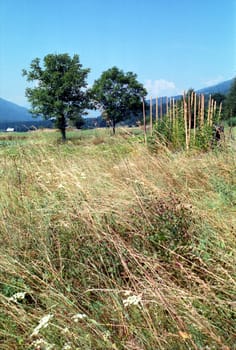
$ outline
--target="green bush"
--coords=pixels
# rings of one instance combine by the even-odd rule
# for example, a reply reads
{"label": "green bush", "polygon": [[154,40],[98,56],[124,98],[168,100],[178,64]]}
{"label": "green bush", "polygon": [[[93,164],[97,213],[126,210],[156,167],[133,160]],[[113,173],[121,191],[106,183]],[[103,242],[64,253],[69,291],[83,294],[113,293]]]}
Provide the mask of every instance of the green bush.
{"label": "green bush", "polygon": [[235,127],[236,125],[236,115],[235,117],[231,117],[227,122],[227,124],[231,127]]}

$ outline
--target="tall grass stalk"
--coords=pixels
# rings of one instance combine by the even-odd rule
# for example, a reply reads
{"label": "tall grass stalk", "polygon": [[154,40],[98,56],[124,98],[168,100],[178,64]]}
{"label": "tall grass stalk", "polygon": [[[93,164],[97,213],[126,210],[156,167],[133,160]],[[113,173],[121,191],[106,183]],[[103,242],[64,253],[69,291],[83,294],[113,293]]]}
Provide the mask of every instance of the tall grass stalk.
{"label": "tall grass stalk", "polygon": [[[0,223],[0,349],[119,349],[126,350],[181,349],[235,349],[235,288],[236,284],[235,267],[235,213],[236,195],[235,156],[229,147],[221,152],[217,150],[208,153],[192,152],[173,153],[163,146],[157,155],[150,153],[139,138],[119,131],[116,138],[97,130],[94,134],[72,138],[65,144],[57,143],[53,133],[46,136],[41,135],[21,145],[12,144],[0,149],[1,218]],[[104,142],[95,142],[98,137]]]}

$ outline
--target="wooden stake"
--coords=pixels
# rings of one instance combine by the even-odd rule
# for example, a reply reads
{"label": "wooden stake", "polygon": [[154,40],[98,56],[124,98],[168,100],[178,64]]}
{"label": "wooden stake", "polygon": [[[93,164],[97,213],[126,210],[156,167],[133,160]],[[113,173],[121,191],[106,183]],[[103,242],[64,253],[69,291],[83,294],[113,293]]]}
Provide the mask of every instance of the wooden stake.
{"label": "wooden stake", "polygon": [[187,151],[189,147],[188,140],[188,130],[187,115],[187,107],[186,100],[185,91],[184,93],[183,100],[184,114],[185,130],[186,147],[186,149]]}
{"label": "wooden stake", "polygon": [[162,102],[162,96],[160,99],[160,119],[162,120],[163,115]]}
{"label": "wooden stake", "polygon": [[150,98],[150,135],[152,136],[153,121],[152,118],[152,95]]}
{"label": "wooden stake", "polygon": [[145,105],[145,101],[143,97],[143,118],[144,132],[144,141],[146,145],[147,142],[146,127],[146,120]]}
{"label": "wooden stake", "polygon": [[187,100],[188,108],[188,140],[190,146],[191,130],[191,97],[189,93],[188,95],[188,102]]}
{"label": "wooden stake", "polygon": [[173,109],[172,115],[173,117],[173,122],[175,118],[175,100],[173,97],[173,103],[172,101]]}
{"label": "wooden stake", "polygon": [[219,121],[221,117],[222,107],[222,103],[221,101],[219,108]]}
{"label": "wooden stake", "polygon": [[211,95],[209,95],[208,108],[207,121],[208,125],[210,125],[211,115]]}
{"label": "wooden stake", "polygon": [[213,114],[214,118],[216,114],[216,101],[214,101]]}
{"label": "wooden stake", "polygon": [[193,133],[194,137],[194,141],[195,143],[196,135],[196,120],[197,104],[197,95],[198,94],[194,93],[194,127],[193,125],[194,130]]}
{"label": "wooden stake", "polygon": [[209,125],[212,125],[213,116],[214,108],[214,101],[212,98],[211,102],[210,113],[210,118]]}
{"label": "wooden stake", "polygon": [[158,97],[156,97],[156,124],[158,124]]}
{"label": "wooden stake", "polygon": [[198,118],[199,128],[201,125],[201,95],[198,95]]}
{"label": "wooden stake", "polygon": [[201,117],[200,126],[203,127],[204,125],[204,94],[202,94],[201,99]]}
{"label": "wooden stake", "polygon": [[182,109],[180,106],[178,109],[178,104],[176,101],[176,107],[175,112],[176,110],[175,117],[175,128],[176,132],[175,130],[176,135],[178,135],[179,129],[179,121],[182,116],[181,113]]}
{"label": "wooden stake", "polygon": [[195,95],[194,91],[192,91],[191,96],[191,109],[193,107],[194,101],[194,93]]}
{"label": "wooden stake", "polygon": [[175,117],[175,101],[173,97],[172,102],[172,126],[173,136],[175,133],[175,122],[176,124]]}
{"label": "wooden stake", "polygon": [[173,117],[173,100],[170,96],[170,103],[169,101],[170,107],[169,113],[170,119],[170,121],[172,125]]}

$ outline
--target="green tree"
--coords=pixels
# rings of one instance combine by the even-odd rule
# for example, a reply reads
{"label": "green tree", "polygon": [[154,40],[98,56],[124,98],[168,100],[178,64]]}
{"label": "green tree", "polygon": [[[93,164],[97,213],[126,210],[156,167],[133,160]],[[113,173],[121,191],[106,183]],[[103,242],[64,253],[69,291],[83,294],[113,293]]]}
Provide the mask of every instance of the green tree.
{"label": "green tree", "polygon": [[225,101],[226,97],[227,96],[221,93],[215,93],[211,95],[212,99],[215,101],[216,101],[217,106],[218,106]]}
{"label": "green tree", "polygon": [[71,125],[77,128],[77,129],[81,129],[85,124],[85,120],[81,115],[77,115],[74,119],[71,119]]}
{"label": "green tree", "polygon": [[132,114],[130,113],[136,114],[141,111],[141,105],[142,97],[146,96],[147,93],[142,84],[137,81],[137,75],[131,72],[124,73],[124,72],[116,67],[113,67],[102,73],[101,77],[95,81],[93,86],[91,90],[91,94],[94,100],[94,103],[97,108],[101,109],[103,117],[108,121],[111,121],[113,129],[113,133],[115,134],[116,123],[124,120]]}
{"label": "green tree", "polygon": [[39,58],[35,58],[31,63],[29,71],[23,70],[23,76],[26,76],[28,82],[35,82],[34,86],[26,88],[26,95],[32,107],[31,109],[31,113],[37,116],[41,116],[45,119],[56,118],[56,125],[61,132],[63,141],[66,139],[66,128],[68,120],[75,119],[77,115],[82,115],[87,108],[89,108],[89,98],[88,93],[86,90],[87,84],[86,80],[90,69],[83,69],[80,63],[78,55],[75,55],[71,58],[68,54],[49,54],[43,58],[43,67],[41,67]]}
{"label": "green tree", "polygon": [[226,118],[227,119],[234,117],[236,117],[236,78],[234,78],[234,79],[229,92],[226,99],[226,109],[227,113]]}

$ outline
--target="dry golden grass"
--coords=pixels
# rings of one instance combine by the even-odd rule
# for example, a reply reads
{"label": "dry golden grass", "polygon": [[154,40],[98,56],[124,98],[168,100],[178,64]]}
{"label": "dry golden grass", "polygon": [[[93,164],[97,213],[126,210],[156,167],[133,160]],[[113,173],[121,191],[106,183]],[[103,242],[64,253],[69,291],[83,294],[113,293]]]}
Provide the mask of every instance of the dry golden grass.
{"label": "dry golden grass", "polygon": [[[236,245],[235,240],[236,168],[234,153],[229,149],[207,153],[174,154],[165,149],[157,154],[151,154],[139,139],[125,133],[114,138],[101,131],[89,137],[72,138],[67,144],[59,144],[48,135],[30,139],[22,145],[12,145],[0,150],[0,183],[1,189],[0,216],[0,277],[0,339],[1,349],[121,349],[134,350],[177,349],[235,349],[235,325],[235,259]],[[50,320],[38,332],[33,332],[46,315]],[[26,293],[21,300],[17,295],[20,291]]]}

